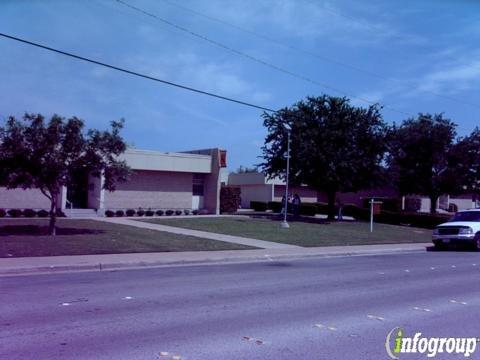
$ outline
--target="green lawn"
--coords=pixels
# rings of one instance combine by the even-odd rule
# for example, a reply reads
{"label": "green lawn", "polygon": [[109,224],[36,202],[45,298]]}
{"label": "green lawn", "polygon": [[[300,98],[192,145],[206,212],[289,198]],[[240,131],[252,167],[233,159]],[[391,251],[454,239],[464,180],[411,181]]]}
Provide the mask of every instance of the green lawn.
{"label": "green lawn", "polygon": [[369,224],[361,222],[338,222],[326,223],[290,222],[290,229],[282,229],[278,220],[231,217],[211,218],[193,217],[189,219],[152,219],[146,221],[160,224],[219,233],[297,245],[308,247],[323,246],[354,245],[400,243],[431,242],[431,230],[383,224],[375,224],[373,234],[369,230]]}
{"label": "green lawn", "polygon": [[252,249],[251,247],[212,240],[174,234],[122,225],[112,224],[92,220],[58,219],[57,237],[53,238],[47,235],[48,219],[0,219],[0,257],[21,257],[96,254],[131,253],[144,252],[168,252],[214,250],[229,250]]}

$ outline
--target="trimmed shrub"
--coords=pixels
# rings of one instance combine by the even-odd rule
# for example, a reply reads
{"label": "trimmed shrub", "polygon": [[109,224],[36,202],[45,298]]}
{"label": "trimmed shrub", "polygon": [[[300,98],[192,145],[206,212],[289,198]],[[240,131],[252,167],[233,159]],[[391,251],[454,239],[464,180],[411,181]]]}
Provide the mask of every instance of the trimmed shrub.
{"label": "trimmed shrub", "polygon": [[164,215],[164,211],[162,210],[157,210],[156,213],[157,216],[163,216]]}
{"label": "trimmed shrub", "polygon": [[172,210],[166,210],[165,214],[168,216],[172,216],[174,213],[174,211]]}
{"label": "trimmed shrub", "polygon": [[147,216],[153,216],[155,214],[153,210],[149,209],[145,212],[146,217]]}
{"label": "trimmed shrub", "polygon": [[299,211],[301,215],[311,216],[315,216],[317,212],[317,206],[314,204],[300,204],[300,207]]}
{"label": "trimmed shrub", "polygon": [[[450,216],[448,215],[434,214],[436,215],[406,212],[392,212],[383,210],[380,214],[374,215],[374,221],[378,223],[382,223],[394,225],[406,225],[421,228],[432,229],[436,226],[449,220]],[[343,207],[343,215],[353,217],[357,220],[370,221],[370,210],[368,209],[360,208],[354,205],[347,205]]]}
{"label": "trimmed shrub", "polygon": [[143,216],[145,215],[145,211],[142,209],[138,209],[140,210],[137,210],[136,214],[139,216]]}
{"label": "trimmed shrub", "polygon": [[7,213],[6,212],[4,209],[0,209],[0,218],[5,217]]}
{"label": "trimmed shrub", "polygon": [[[375,198],[374,196],[374,200],[377,201],[382,202],[381,207],[382,211],[383,210],[394,212],[399,212],[401,209],[401,200],[398,198]],[[370,204],[371,198],[366,198],[364,199],[363,200],[363,207],[369,209],[370,209]]]}
{"label": "trimmed shrub", "polygon": [[450,203],[448,209],[449,212],[453,212],[454,213],[458,212],[458,206],[456,204],[452,203]]}
{"label": "trimmed shrub", "polygon": [[110,210],[106,210],[105,212],[105,216],[108,217],[113,217],[115,215],[114,211]]}
{"label": "trimmed shrub", "polygon": [[62,218],[66,217],[66,215],[62,210],[58,209],[57,208],[56,215],[57,217]]}
{"label": "trimmed shrub", "polygon": [[183,211],[181,210],[176,210],[175,213],[175,215],[180,216],[178,215],[182,215]]}
{"label": "trimmed shrub", "polygon": [[232,186],[223,186],[220,191],[220,213],[233,213],[237,211],[240,206],[241,201],[240,194],[241,196],[241,191],[240,187]]}
{"label": "trimmed shrub", "polygon": [[268,209],[275,213],[280,213],[282,210],[283,206],[282,202],[278,201],[271,201],[267,203],[267,205]]}
{"label": "trimmed shrub", "polygon": [[36,216],[37,214],[37,212],[35,210],[31,209],[25,209],[23,212],[23,214],[25,217],[32,218]]}
{"label": "trimmed shrub", "polygon": [[10,217],[16,218],[21,216],[22,215],[22,211],[18,209],[9,209],[11,210],[7,210],[9,211],[7,212]]}
{"label": "trimmed shrub", "polygon": [[126,211],[126,215],[130,217],[134,216],[136,212],[134,209],[127,209]]}
{"label": "trimmed shrub", "polygon": [[194,209],[193,211],[192,209],[192,214],[194,215],[198,215],[199,214],[199,210],[198,209]]}
{"label": "trimmed shrub", "polygon": [[251,201],[250,203],[250,207],[255,211],[263,212],[267,210],[268,207],[266,202],[255,201]]}
{"label": "trimmed shrub", "polygon": [[37,216],[43,218],[45,218],[49,216],[49,212],[47,210],[41,209],[43,210],[39,210],[37,213]]}
{"label": "trimmed shrub", "polygon": [[206,209],[202,209],[200,210],[199,211],[199,215],[207,215],[211,213]]}
{"label": "trimmed shrub", "polygon": [[115,213],[116,216],[119,217],[123,217],[125,213],[124,212],[123,210],[117,210]]}
{"label": "trimmed shrub", "polygon": [[397,198],[387,198],[379,200],[382,201],[381,208],[381,209],[386,211],[397,212],[401,211],[401,199]]}
{"label": "trimmed shrub", "polygon": [[421,206],[421,199],[417,198],[408,197],[406,198],[405,199],[405,211],[408,212],[417,212],[420,210]]}
{"label": "trimmed shrub", "polygon": [[356,219],[357,220],[369,220],[370,218],[370,213],[369,209],[361,208],[355,205],[351,204],[348,204],[342,207],[342,214],[345,216],[350,216]]}
{"label": "trimmed shrub", "polygon": [[317,206],[317,214],[328,214],[328,205],[327,203],[318,202],[314,204]]}
{"label": "trimmed shrub", "polygon": [[185,209],[184,212],[185,215],[190,215],[190,210],[189,209]]}

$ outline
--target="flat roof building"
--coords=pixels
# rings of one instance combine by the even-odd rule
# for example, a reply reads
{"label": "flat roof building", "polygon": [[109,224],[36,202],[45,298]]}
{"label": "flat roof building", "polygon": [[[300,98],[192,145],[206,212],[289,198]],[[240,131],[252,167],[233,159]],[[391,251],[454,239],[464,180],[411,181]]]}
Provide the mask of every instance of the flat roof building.
{"label": "flat roof building", "polygon": [[[231,173],[228,177],[228,185],[237,186],[241,188],[241,204],[242,208],[250,208],[250,201],[256,201],[266,202],[273,201],[281,201],[283,196],[285,195],[285,181],[278,178],[274,178],[272,179],[260,172],[252,172],[250,173]],[[289,194],[298,194],[301,198],[303,202],[316,202],[318,197],[317,191],[314,190],[306,186],[289,186]]]}
{"label": "flat roof building", "polygon": [[[103,189],[103,179],[94,177],[87,173],[78,175],[78,184],[64,187],[58,201],[62,210],[69,209],[95,209],[101,214],[106,210],[131,209],[162,209],[166,210],[187,209],[203,209],[213,214],[218,214],[220,206],[219,201],[221,182],[221,170],[226,167],[226,151],[216,148],[209,149],[179,152],[162,152],[132,149],[128,149],[120,158],[125,161],[132,170],[132,174],[127,182],[117,183],[115,192],[110,192]],[[37,189],[7,189],[0,186],[0,208],[37,209],[49,209],[50,205],[49,200]]]}

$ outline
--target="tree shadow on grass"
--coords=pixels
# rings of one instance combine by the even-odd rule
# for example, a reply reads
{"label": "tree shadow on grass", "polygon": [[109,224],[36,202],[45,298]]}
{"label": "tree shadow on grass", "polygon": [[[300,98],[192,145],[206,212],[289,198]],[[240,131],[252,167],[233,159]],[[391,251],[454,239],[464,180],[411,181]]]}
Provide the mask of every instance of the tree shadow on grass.
{"label": "tree shadow on grass", "polygon": [[[7,225],[5,226],[0,226],[0,237],[5,236],[49,236],[48,226],[26,225]],[[100,229],[74,228],[69,228],[57,227],[56,232],[57,235],[75,235],[98,234],[102,234],[106,232]]]}
{"label": "tree shadow on grass", "polygon": [[[331,221],[324,219],[311,217],[301,216],[296,217],[290,214],[287,218],[287,222],[292,222],[309,223],[327,225],[331,224]],[[251,215],[250,218],[257,219],[261,219],[275,221],[280,222],[284,220],[283,215],[271,214],[268,214],[264,215]]]}

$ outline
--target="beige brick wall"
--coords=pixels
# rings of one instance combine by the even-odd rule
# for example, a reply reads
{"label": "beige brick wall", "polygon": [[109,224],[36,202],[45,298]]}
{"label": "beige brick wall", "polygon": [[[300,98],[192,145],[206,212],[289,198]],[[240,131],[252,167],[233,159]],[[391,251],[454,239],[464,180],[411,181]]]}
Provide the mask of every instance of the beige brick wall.
{"label": "beige brick wall", "polygon": [[9,190],[4,187],[0,187],[0,208],[18,208],[25,209],[23,208],[42,209],[50,209],[50,201],[42,194],[40,190],[36,189],[29,189],[25,190],[21,189],[11,189]]}
{"label": "beige brick wall", "polygon": [[140,207],[144,208],[179,209],[190,209],[192,206],[192,173],[151,171],[135,171],[128,182],[117,184],[117,191],[111,192],[105,191],[104,196],[104,205],[105,209],[119,209],[136,208]]}
{"label": "beige brick wall", "polygon": [[[293,195],[297,194],[300,196],[302,203],[308,203],[317,202],[317,191],[314,190],[307,187],[289,186],[288,193],[293,196]],[[285,185],[275,185],[274,194],[274,201],[281,201],[285,193]]]}
{"label": "beige brick wall", "polygon": [[258,185],[240,185],[241,193],[241,204],[242,208],[250,208],[250,201],[256,201],[267,202],[273,200],[272,195],[272,186],[274,186],[270,184]]}

